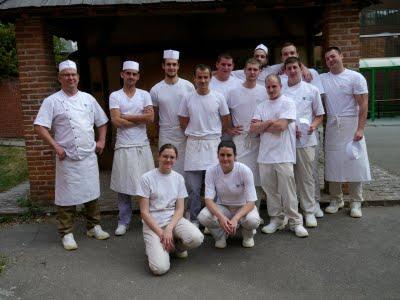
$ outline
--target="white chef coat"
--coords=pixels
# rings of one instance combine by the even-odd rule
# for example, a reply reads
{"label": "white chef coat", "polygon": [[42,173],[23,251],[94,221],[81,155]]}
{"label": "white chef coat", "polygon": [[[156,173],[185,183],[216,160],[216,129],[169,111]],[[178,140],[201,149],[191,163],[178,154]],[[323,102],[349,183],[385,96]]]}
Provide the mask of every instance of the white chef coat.
{"label": "white chef coat", "polygon": [[346,69],[339,74],[333,74],[330,72],[321,74],[321,79],[324,86],[326,97],[326,105],[328,117],[326,130],[325,143],[325,177],[327,181],[338,182],[355,182],[370,181],[371,177],[368,156],[365,141],[365,136],[360,142],[362,149],[360,158],[356,160],[351,160],[347,157],[345,148],[348,142],[352,141],[358,125],[358,115],[359,107],[354,95],[363,94],[368,94],[368,88],[365,78],[359,73],[351,70]]}
{"label": "white chef coat", "polygon": [[232,171],[226,174],[223,171],[220,164],[211,167],[206,171],[205,184],[205,198],[210,199],[214,199],[217,195],[217,204],[228,206],[242,206],[249,202],[253,202],[257,200],[257,196],[251,169],[244,164],[238,162],[234,162],[234,167]]}
{"label": "white chef coat", "polygon": [[56,170],[55,203],[57,205],[66,206],[80,204],[88,202],[98,198],[100,194],[99,177],[97,159],[95,152],[96,145],[93,126],[99,127],[107,123],[108,119],[104,112],[93,96],[84,92],[78,91],[74,96],[69,96],[61,90],[51,95],[44,100],[36,118],[34,124],[46,127],[54,130],[54,140],[66,151],[66,158],[61,161],[56,157]]}
{"label": "white chef coat", "polygon": [[[321,99],[319,90],[314,86],[304,81],[301,81],[297,84],[293,86],[289,87],[286,82],[283,86],[283,94],[294,100],[296,107],[296,125],[299,126],[300,122],[300,118],[309,120],[308,121],[310,125],[316,116],[319,116],[325,114]],[[296,147],[301,148],[315,146],[318,144],[317,138],[314,131],[311,135],[307,135],[307,139],[296,139]],[[300,142],[304,140],[303,144]]]}
{"label": "white chef coat", "polygon": [[[119,109],[122,115],[134,115],[143,114],[146,106],[152,105],[150,94],[146,91],[136,88],[135,94],[131,97],[128,97],[125,92],[121,89],[110,94],[109,105],[110,110],[113,109]],[[146,124],[141,124],[131,127],[126,127],[117,128],[117,135],[115,149],[122,147],[142,146],[149,144],[146,129]]]}
{"label": "white chef coat", "polygon": [[168,174],[161,173],[158,168],[156,168],[144,174],[141,178],[138,193],[139,196],[149,199],[149,210],[151,215],[157,222],[160,227],[162,227],[170,223],[175,212],[175,208],[177,199],[184,198],[188,196],[183,176],[173,170]]}
{"label": "white chef coat", "polygon": [[296,147],[295,126],[295,122],[290,122],[296,120],[296,108],[293,100],[282,94],[278,99],[272,100],[267,100],[258,105],[254,115],[253,119],[262,121],[284,119],[289,120],[288,128],[284,131],[280,133],[276,133],[262,132],[260,136],[261,141],[260,145],[260,149],[257,161],[264,164],[283,163],[296,163]]}

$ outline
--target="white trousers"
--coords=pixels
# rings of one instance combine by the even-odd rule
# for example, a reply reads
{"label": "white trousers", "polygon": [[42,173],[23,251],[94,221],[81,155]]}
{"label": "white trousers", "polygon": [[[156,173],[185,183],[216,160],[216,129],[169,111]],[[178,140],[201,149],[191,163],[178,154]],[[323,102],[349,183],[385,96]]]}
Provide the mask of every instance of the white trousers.
{"label": "white trousers", "polygon": [[315,184],[313,174],[313,166],[315,159],[315,148],[313,145],[312,147],[296,148],[296,163],[294,167],[295,180],[301,208],[305,214],[313,214],[315,210]]}
{"label": "white trousers", "polygon": [[[222,229],[216,216],[209,211],[207,207],[204,207],[198,215],[198,219],[201,224],[209,229],[211,233],[215,240],[221,239],[225,234],[224,230]],[[255,206],[248,214],[240,219],[237,226],[242,228],[242,234],[243,238],[250,238],[254,236],[253,230],[258,228],[260,224],[260,217],[258,211]],[[241,207],[231,209],[223,205],[217,204],[218,208],[222,213],[225,216],[229,219],[231,219]]]}
{"label": "white trousers", "polygon": [[[351,202],[361,202],[363,201],[362,192],[362,183],[360,182],[349,182],[349,193],[351,198]],[[329,182],[329,189],[331,200],[331,201],[335,201],[340,202],[343,200],[342,186],[342,182]]]}
{"label": "white trousers", "polygon": [[294,176],[293,165],[292,163],[285,163],[265,164],[259,163],[261,185],[267,195],[267,203],[268,213],[271,218],[283,223],[285,214],[288,218],[290,226],[299,225],[303,223],[302,215],[298,213],[298,202],[296,194],[296,188]]}
{"label": "white trousers", "polygon": [[318,143],[315,147],[315,159],[313,163],[313,172],[314,182],[315,192],[314,199],[315,197],[315,202],[320,202],[321,196],[320,186],[319,175],[319,161],[321,146],[320,138],[320,134],[318,130],[315,132],[317,137]]}
{"label": "white trousers", "polygon": [[[170,262],[169,253],[165,251],[161,243],[158,235],[153,231],[150,228],[146,223],[143,223],[143,236],[145,244],[145,249],[148,259],[150,271],[157,275],[161,275],[167,272],[170,267]],[[189,221],[182,217],[178,222],[173,231],[173,233],[175,240],[175,246],[178,251],[182,251],[195,248],[202,244],[204,237],[200,230]]]}

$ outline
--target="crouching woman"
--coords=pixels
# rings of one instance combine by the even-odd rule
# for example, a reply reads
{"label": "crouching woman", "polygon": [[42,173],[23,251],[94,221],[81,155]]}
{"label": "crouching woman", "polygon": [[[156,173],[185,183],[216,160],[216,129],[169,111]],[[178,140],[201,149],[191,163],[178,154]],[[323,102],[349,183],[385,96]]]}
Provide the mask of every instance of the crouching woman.
{"label": "crouching woman", "polygon": [[150,269],[156,275],[161,275],[167,272],[170,267],[170,260],[169,255],[173,253],[177,258],[184,258],[188,257],[187,250],[197,247],[203,242],[203,235],[195,225],[183,218],[184,208],[184,198],[187,197],[187,193],[183,176],[171,169],[176,161],[178,155],[176,147],[170,144],[165,144],[160,148],[158,157],[159,167],[146,173],[141,177],[139,193],[138,194],[141,198],[139,202],[143,227],[143,236]]}
{"label": "crouching woman", "polygon": [[[198,214],[198,219],[202,225],[209,229],[215,240],[215,248],[226,248],[226,240],[228,236],[235,236],[238,228],[241,227],[243,239],[242,244],[243,247],[254,247],[254,241],[253,236],[260,223],[260,217],[255,202],[257,198],[254,182],[254,178],[251,169],[244,164],[235,161],[236,153],[236,147],[234,143],[230,141],[222,141],[218,147],[218,154],[219,164],[215,165],[207,170],[205,180],[205,201],[206,207]],[[215,204],[214,200],[215,196],[217,200]]]}

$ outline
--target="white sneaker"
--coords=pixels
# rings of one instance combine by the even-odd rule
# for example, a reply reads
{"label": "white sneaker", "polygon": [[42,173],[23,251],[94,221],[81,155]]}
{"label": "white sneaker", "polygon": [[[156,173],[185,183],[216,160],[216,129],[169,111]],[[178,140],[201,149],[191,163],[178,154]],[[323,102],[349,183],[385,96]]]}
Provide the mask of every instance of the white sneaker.
{"label": "white sneaker", "polygon": [[324,216],[324,212],[322,210],[320,206],[320,203],[316,201],[315,207],[315,211],[314,213],[316,218],[322,218]]}
{"label": "white sneaker", "polygon": [[107,232],[103,231],[100,225],[97,225],[91,229],[87,231],[87,236],[96,238],[96,239],[100,240],[104,240],[109,238],[110,236]]}
{"label": "white sneaker", "polygon": [[72,233],[67,233],[69,234],[64,235],[62,239],[62,242],[64,249],[69,250],[76,250],[78,247],[76,241],[75,241]]}
{"label": "white sneaker", "polygon": [[252,237],[250,238],[243,238],[242,242],[242,246],[246,248],[249,248],[254,247],[255,243],[254,242],[254,238]]}
{"label": "white sneaker", "polygon": [[344,204],[343,199],[341,202],[335,201],[331,201],[328,207],[325,208],[325,212],[330,214],[334,214],[338,212],[338,210],[344,207]]}
{"label": "white sneaker", "polygon": [[309,235],[307,231],[303,226],[304,225],[297,225],[294,227],[295,228],[290,230],[294,231],[296,236],[299,237],[308,237],[308,235]]}
{"label": "white sneaker", "polygon": [[220,239],[215,241],[215,247],[221,249],[226,248],[227,244],[226,242],[226,238],[224,237],[223,237]]}
{"label": "white sneaker", "polygon": [[176,249],[175,253],[174,253],[177,258],[183,258],[181,259],[186,258],[188,257],[188,252],[186,251],[177,251]]}
{"label": "white sneaker", "polygon": [[282,223],[275,221],[271,221],[269,224],[263,227],[262,227],[261,231],[264,233],[271,234],[277,231],[278,230],[283,230],[285,227],[284,223]]}
{"label": "white sneaker", "polygon": [[206,235],[211,235],[211,233],[209,229],[207,228],[209,227],[205,227],[203,232],[205,236]]}
{"label": "white sneaker", "polygon": [[353,202],[352,201],[351,206],[350,216],[354,218],[360,218],[362,217],[361,202]]}
{"label": "white sneaker", "polygon": [[317,227],[317,222],[316,218],[314,214],[307,214],[305,215],[306,227]]}
{"label": "white sneaker", "polygon": [[115,235],[117,236],[121,236],[125,234],[127,230],[128,229],[126,225],[120,224],[118,224],[118,226],[116,230],[115,231]]}

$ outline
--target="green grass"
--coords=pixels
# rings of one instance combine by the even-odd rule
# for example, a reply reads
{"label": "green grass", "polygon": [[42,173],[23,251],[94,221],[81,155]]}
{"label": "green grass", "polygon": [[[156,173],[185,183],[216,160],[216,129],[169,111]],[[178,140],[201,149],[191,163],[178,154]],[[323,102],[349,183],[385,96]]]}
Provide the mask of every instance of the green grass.
{"label": "green grass", "polygon": [[18,147],[0,146],[0,192],[5,191],[13,187],[26,180],[27,180],[28,176],[27,161],[26,162],[25,147]]}

